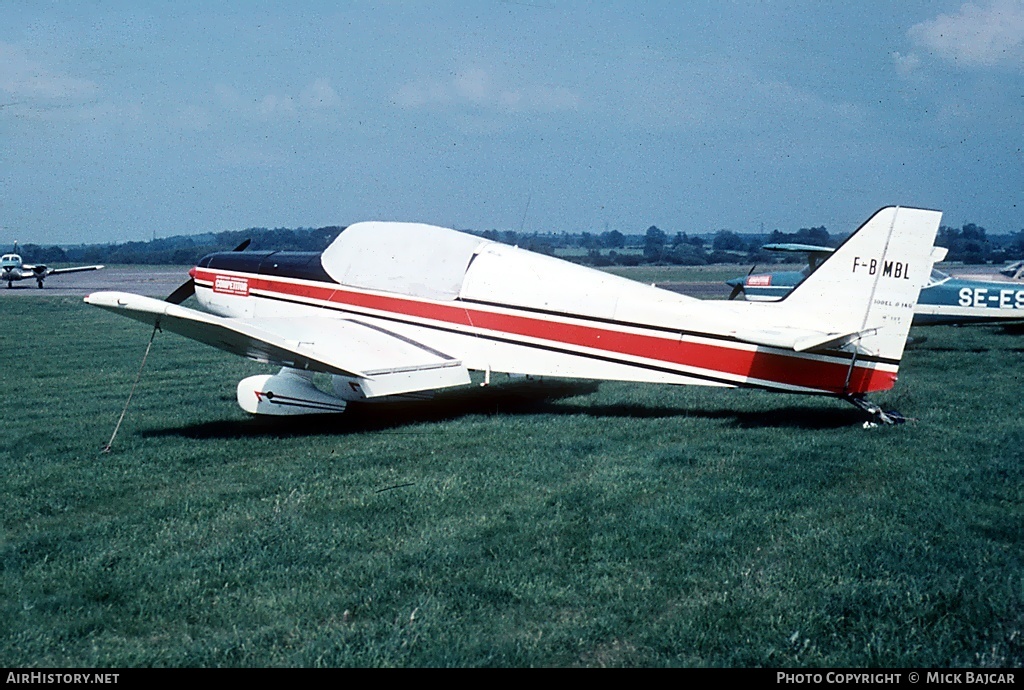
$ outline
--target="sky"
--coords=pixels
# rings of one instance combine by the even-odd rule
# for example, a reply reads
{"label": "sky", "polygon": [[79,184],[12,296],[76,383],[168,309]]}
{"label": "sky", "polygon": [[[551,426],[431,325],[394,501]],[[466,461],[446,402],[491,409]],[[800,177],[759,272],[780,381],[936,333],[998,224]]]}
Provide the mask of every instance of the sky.
{"label": "sky", "polygon": [[883,205],[907,205],[943,210],[944,225],[979,224],[993,234],[1024,230],[1024,0],[821,3],[816,1],[558,2],[551,0],[437,2],[50,2],[22,0],[0,3],[0,245],[117,242],[253,227],[316,227],[370,220],[418,221],[462,229],[534,232],[643,232],[652,224],[667,232],[768,231],[825,225],[831,232],[851,232]]}

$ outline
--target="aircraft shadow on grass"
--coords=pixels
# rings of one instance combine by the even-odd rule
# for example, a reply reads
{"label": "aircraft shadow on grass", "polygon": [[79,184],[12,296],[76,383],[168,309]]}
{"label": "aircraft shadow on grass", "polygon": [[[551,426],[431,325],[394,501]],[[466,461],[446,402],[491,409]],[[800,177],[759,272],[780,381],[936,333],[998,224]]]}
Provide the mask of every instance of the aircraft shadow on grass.
{"label": "aircraft shadow on grass", "polygon": [[866,418],[861,411],[854,409],[794,405],[765,411],[749,411],[726,408],[715,409],[627,403],[601,405],[569,404],[564,400],[595,393],[600,385],[595,382],[571,381],[567,382],[529,382],[502,384],[484,388],[476,387],[439,393],[430,400],[405,402],[352,405],[341,415],[309,415],[297,417],[255,417],[243,420],[228,420],[141,431],[143,437],[181,436],[196,439],[221,439],[257,436],[291,437],[325,435],[329,436],[363,432],[397,429],[417,424],[446,421],[474,415],[584,415],[596,418],[624,418],[647,419],[694,418],[730,421],[738,428],[834,429],[860,425]]}

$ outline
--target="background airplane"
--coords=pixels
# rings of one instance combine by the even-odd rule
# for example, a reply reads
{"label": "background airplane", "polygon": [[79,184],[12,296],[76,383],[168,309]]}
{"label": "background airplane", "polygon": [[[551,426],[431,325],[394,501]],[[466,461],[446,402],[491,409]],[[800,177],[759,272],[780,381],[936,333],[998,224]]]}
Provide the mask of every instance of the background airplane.
{"label": "background airplane", "polygon": [[1009,264],[999,271],[1000,274],[1013,279],[1024,279],[1024,260],[1020,260]]}
{"label": "background airplane", "polygon": [[[925,285],[922,289],[914,312],[913,323],[919,325],[989,323],[1024,321],[1024,262],[1018,262],[1001,269],[999,273],[1008,277],[984,279],[951,276],[933,268]],[[785,243],[764,245],[764,250],[805,254],[809,257],[809,265],[798,271],[784,271],[754,274],[725,281],[733,288],[730,300],[743,295],[747,301],[779,301],[817,269],[823,260],[834,252],[832,248],[800,244]],[[937,247],[936,262],[945,257],[946,249]]]}
{"label": "background airplane", "polygon": [[39,288],[43,288],[43,280],[51,275],[103,269],[103,265],[97,265],[62,268],[51,268],[41,264],[32,265],[23,263],[21,256],[17,252],[17,242],[12,253],[4,254],[0,258],[0,280],[7,282],[7,287],[11,288],[14,281],[18,281],[26,279],[35,279]]}
{"label": "background airplane", "polygon": [[[899,421],[865,397],[894,386],[917,298],[931,267],[930,254],[942,213],[919,209],[890,207],[878,211],[784,301],[773,303],[702,301],[568,262],[441,227],[410,223],[370,222],[351,225],[322,253],[225,252],[206,255],[190,273],[191,279],[164,301],[122,292],[95,292],[85,302],[236,354],[282,367],[278,374],[247,377],[236,386],[239,406],[253,414],[284,415],[341,412],[351,401],[371,401],[469,384],[471,371],[483,372],[486,384],[493,372],[550,377],[753,388],[840,397],[883,422]],[[332,375],[331,393],[314,386],[313,371]],[[868,260],[900,267],[896,277],[861,262]],[[194,293],[207,312],[179,306]]]}

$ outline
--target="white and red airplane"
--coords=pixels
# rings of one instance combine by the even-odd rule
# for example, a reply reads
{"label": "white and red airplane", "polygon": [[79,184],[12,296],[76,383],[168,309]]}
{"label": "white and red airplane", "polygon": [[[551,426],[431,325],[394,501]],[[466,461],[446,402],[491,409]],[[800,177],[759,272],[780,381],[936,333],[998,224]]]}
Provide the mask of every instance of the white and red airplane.
{"label": "white and red airplane", "polygon": [[[249,413],[279,415],[342,412],[350,401],[370,401],[470,384],[470,371],[497,372],[537,376],[752,388],[841,397],[884,423],[894,420],[865,396],[894,386],[918,295],[933,266],[932,248],[942,213],[915,208],[886,207],[876,213],[797,288],[777,303],[702,301],[560,260],[450,229],[415,223],[365,222],[348,226],[323,253],[227,252],[206,255],[190,273],[192,279],[164,301],[123,292],[98,292],[85,297],[86,302],[251,359],[283,367],[278,374],[248,377],[237,385],[238,404]],[[332,374],[331,394],[314,386],[312,372]],[[205,312],[179,306],[194,291]]]}

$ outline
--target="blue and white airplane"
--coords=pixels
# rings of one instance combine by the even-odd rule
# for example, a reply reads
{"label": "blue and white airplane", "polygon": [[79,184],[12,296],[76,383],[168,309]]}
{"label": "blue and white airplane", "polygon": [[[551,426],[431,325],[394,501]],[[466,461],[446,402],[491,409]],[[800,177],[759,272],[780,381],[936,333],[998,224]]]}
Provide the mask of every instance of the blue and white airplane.
{"label": "blue and white airplane", "polygon": [[[952,276],[933,268],[927,282],[921,291],[914,312],[913,325],[994,323],[1024,321],[1024,262],[1018,262],[998,271],[1007,278],[978,279]],[[823,260],[833,253],[833,248],[810,245],[785,243],[764,245],[764,249],[771,251],[800,253],[809,256],[809,264],[801,270],[766,273],[753,273],[726,281],[733,289],[730,300],[743,295],[747,301],[777,301],[783,298],[817,268]],[[945,258],[946,248],[936,247],[933,257],[936,262]],[[876,269],[885,272],[885,265]]]}
{"label": "blue and white airplane", "polygon": [[46,277],[57,274],[96,270],[105,268],[101,265],[82,266],[66,268],[51,268],[41,264],[32,265],[24,263],[21,256],[17,252],[17,242],[15,242],[14,251],[0,256],[0,281],[6,281],[8,289],[12,287],[13,282],[28,279],[36,280],[38,288],[43,288],[43,282]]}

